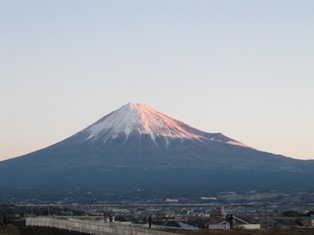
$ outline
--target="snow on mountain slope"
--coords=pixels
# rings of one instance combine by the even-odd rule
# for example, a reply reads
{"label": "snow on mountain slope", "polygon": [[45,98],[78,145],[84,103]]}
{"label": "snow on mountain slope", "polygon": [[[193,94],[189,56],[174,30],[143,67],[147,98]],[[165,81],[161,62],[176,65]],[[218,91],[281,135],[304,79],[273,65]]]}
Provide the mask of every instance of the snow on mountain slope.
{"label": "snow on mountain slope", "polygon": [[208,134],[197,129],[191,127],[175,119],[169,117],[157,111],[151,107],[143,104],[130,103],[104,117],[94,124],[83,130],[89,133],[88,139],[97,139],[101,138],[105,143],[110,139],[116,139],[120,134],[125,134],[127,140],[131,133],[145,134],[150,136],[157,146],[156,138],[165,138],[167,143],[171,139],[187,139],[201,141],[201,142],[208,141],[217,141],[244,147],[248,147],[248,146],[229,138],[219,133],[215,134],[211,134],[212,136],[208,138]]}

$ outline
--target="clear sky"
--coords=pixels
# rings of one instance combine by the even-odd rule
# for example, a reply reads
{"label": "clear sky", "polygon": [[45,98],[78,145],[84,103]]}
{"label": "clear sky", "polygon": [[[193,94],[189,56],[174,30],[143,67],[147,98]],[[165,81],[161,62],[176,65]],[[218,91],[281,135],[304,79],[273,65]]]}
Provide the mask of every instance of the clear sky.
{"label": "clear sky", "polygon": [[293,0],[120,0],[0,0],[0,160],[16,157],[48,146],[67,138],[111,112],[130,102],[146,104],[167,115],[194,127],[210,133],[219,132],[257,149],[300,159],[314,159],[314,0]]}

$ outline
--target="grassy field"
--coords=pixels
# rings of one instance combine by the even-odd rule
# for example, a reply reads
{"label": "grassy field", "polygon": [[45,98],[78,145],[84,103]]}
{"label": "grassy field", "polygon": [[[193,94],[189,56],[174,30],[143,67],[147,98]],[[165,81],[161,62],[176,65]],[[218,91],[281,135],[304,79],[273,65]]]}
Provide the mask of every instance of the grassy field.
{"label": "grassy field", "polygon": [[[265,231],[261,230],[260,231],[256,230],[231,230],[227,231],[217,230],[211,230],[203,229],[195,231],[183,230],[172,230],[172,229],[168,232],[175,232],[183,234],[194,235],[314,235],[314,229],[310,229],[288,230],[269,230]],[[53,228],[37,227],[17,227],[13,225],[9,224],[5,226],[0,226],[0,235],[83,235],[83,233],[76,232],[57,229]]]}

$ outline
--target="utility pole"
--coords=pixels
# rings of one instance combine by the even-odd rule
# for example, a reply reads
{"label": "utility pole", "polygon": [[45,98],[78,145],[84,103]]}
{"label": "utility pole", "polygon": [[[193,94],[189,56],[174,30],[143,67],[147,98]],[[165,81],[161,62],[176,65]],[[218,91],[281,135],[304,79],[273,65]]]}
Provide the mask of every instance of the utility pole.
{"label": "utility pole", "polygon": [[267,231],[268,226],[267,215],[267,205],[265,202],[264,206],[265,218],[265,228]]}

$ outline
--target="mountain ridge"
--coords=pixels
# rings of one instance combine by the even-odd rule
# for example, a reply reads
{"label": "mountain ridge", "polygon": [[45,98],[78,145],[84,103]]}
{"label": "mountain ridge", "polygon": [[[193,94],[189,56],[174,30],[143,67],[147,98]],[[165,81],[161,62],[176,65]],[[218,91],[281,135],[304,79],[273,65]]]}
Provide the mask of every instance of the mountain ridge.
{"label": "mountain ridge", "polygon": [[[146,105],[130,103],[114,111],[73,135],[53,145],[19,157],[0,162],[0,183],[3,190],[18,190],[25,187],[29,189],[50,187],[70,189],[76,187],[88,189],[100,187],[154,187],[161,190],[172,190],[187,187],[191,187],[209,191],[221,189],[225,190],[266,188],[271,189],[275,187],[281,188],[302,187],[313,188],[312,179],[314,175],[314,161],[304,161],[256,150],[243,144],[220,133],[207,133],[192,127],[157,111]],[[145,179],[151,179],[155,185],[150,185]],[[182,181],[187,183],[181,185]],[[231,178],[233,182],[229,182]]]}

